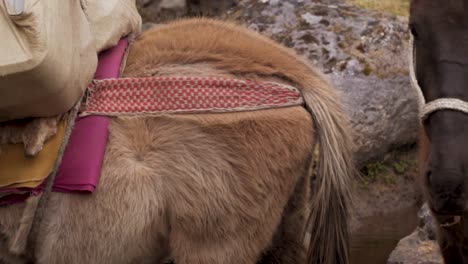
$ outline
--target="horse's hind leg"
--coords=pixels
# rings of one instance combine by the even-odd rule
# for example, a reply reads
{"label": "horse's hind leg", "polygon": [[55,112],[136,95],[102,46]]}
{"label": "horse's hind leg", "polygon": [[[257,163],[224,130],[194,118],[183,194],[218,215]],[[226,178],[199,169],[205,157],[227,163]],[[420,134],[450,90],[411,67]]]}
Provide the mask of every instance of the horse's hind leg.
{"label": "horse's hind leg", "polygon": [[[256,210],[251,211],[252,208],[247,208],[253,214],[251,219],[244,218],[234,214],[227,213],[229,219],[225,219],[224,216],[208,215],[204,213],[200,216],[206,219],[197,219],[194,217],[193,221],[188,221],[184,220],[178,221],[176,216],[174,222],[179,222],[171,226],[170,241],[171,253],[175,264],[255,264],[261,253],[269,243],[273,235],[275,226],[280,220],[280,215],[272,214],[269,219],[265,219],[267,215],[262,211],[262,208],[258,208],[259,215],[255,216]],[[226,207],[231,206],[226,203]]]}
{"label": "horse's hind leg", "polygon": [[[309,163],[313,140],[311,133],[312,129],[308,113],[301,108],[281,109],[283,110],[253,112],[236,119],[228,114],[220,116],[209,116],[211,122],[204,125],[203,129],[191,128],[189,134],[182,136],[187,139],[183,160],[179,158],[172,170],[189,169],[185,172],[172,173],[167,179],[168,193],[167,199],[171,201],[169,222],[171,227],[169,236],[171,253],[176,264],[255,264],[270,246],[288,205],[296,202],[292,197],[298,182],[306,172]],[[291,234],[292,230],[284,228],[289,234],[284,236],[300,244],[302,240]],[[284,225],[297,222],[292,218],[284,218]],[[197,140],[189,140],[188,136],[198,134]]]}
{"label": "horse's hind leg", "polygon": [[305,176],[299,180],[296,186],[295,191],[288,203],[283,214],[281,223],[276,231],[273,244],[257,264],[296,264],[305,263],[306,254],[304,244],[304,229],[307,220],[308,204],[310,189],[310,176]]}
{"label": "horse's hind leg", "polygon": [[[261,200],[275,201],[270,197],[256,197],[258,203],[247,197],[248,201],[241,201],[241,197],[234,199],[228,198],[233,190],[227,190],[225,194],[219,197],[214,197],[211,189],[200,190],[199,195],[186,195],[190,191],[178,192],[189,197],[192,201],[181,202],[182,198],[171,204],[172,208],[178,211],[171,218],[170,245],[171,253],[175,264],[254,264],[269,244],[277,226],[281,219],[281,211],[274,205],[264,205]],[[286,205],[287,197],[280,194],[278,200],[285,200],[284,202],[278,201],[278,208],[282,203]],[[200,179],[200,183],[206,183],[210,180]],[[193,185],[187,187],[193,190],[198,187]],[[195,206],[194,210],[189,209],[191,205]],[[246,190],[239,190],[247,195]],[[231,175],[227,177],[235,177]],[[186,207],[181,209],[177,208]]]}
{"label": "horse's hind leg", "polygon": [[[260,263],[270,264],[281,263],[292,263],[297,264],[304,263],[304,255],[301,232],[304,221],[298,212],[292,212],[291,217],[284,217],[281,225],[281,214],[267,212],[277,210],[267,206],[258,206],[258,208],[246,208],[251,217],[240,217],[236,215],[230,215],[228,220],[211,215],[204,215],[206,223],[195,220],[193,224],[185,227],[178,225],[171,225],[170,244],[172,255],[176,264],[252,264],[257,263],[272,242],[272,238],[275,238],[274,246]],[[286,213],[293,211],[293,207],[289,207]],[[294,231],[299,232],[294,235]],[[276,230],[278,226],[282,227]]]}
{"label": "horse's hind leg", "polygon": [[174,239],[172,245],[177,244],[177,247],[173,249],[172,253],[175,264],[245,264],[254,264],[257,258],[255,252],[258,250],[253,249],[252,252],[248,252],[248,247],[252,245],[254,249],[259,247],[257,245],[253,245],[245,238],[232,239],[229,241],[204,241],[188,240],[186,236],[182,235],[178,235],[180,239]]}
{"label": "horse's hind leg", "polygon": [[[268,237],[272,230],[270,225],[262,226],[261,224],[253,225],[246,225],[242,227],[245,230],[239,232],[241,234],[249,229],[257,228],[256,235],[251,237],[239,235],[235,236],[230,235],[227,240],[226,237],[206,235],[190,239],[187,231],[172,233],[173,241],[172,245],[177,244],[177,249],[173,253],[176,260],[175,264],[188,263],[215,263],[264,264],[298,264],[305,263],[305,250],[303,242],[303,234],[306,220],[310,186],[309,177],[303,177],[298,182],[294,193],[289,200],[287,205],[283,213],[281,222],[274,235],[273,244],[259,261],[258,256],[263,244],[260,240],[256,240],[260,236]],[[222,225],[217,228],[222,231]]]}

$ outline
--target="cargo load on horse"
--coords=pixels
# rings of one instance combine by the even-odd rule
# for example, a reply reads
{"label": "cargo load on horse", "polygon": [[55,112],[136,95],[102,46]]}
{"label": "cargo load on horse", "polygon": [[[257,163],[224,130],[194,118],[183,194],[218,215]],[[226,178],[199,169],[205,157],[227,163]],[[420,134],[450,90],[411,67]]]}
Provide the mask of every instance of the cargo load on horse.
{"label": "cargo load on horse", "polygon": [[135,7],[134,1],[124,0],[108,0],[104,1],[90,0],[73,0],[69,1],[55,0],[40,1],[36,0],[1,0],[0,5],[0,30],[2,37],[0,44],[0,122],[8,120],[30,117],[48,117],[64,113],[69,110],[83,94],[85,89],[92,79],[96,69],[98,52],[113,46],[123,37],[131,33],[138,33],[141,26],[141,19]]}

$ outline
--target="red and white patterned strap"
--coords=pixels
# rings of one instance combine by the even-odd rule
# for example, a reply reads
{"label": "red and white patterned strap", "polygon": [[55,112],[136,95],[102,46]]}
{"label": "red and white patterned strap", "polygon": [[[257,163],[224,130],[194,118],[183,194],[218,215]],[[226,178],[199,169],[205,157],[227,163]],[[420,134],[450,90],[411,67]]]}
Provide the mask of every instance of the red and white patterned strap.
{"label": "red and white patterned strap", "polygon": [[265,82],[215,77],[177,77],[160,77],[126,78],[96,80],[89,86],[86,100],[82,107],[80,116],[95,115],[107,115],[111,116],[165,114],[186,113],[218,113],[242,111],[248,111],[299,105],[303,105],[303,99],[299,90],[292,86],[271,82]]}

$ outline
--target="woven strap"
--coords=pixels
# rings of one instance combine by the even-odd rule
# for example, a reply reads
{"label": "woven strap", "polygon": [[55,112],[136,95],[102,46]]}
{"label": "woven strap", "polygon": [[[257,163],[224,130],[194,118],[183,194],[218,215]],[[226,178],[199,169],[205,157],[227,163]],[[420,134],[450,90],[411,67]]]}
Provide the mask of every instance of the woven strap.
{"label": "woven strap", "polygon": [[88,88],[87,99],[81,110],[81,116],[92,115],[130,115],[153,114],[198,113],[229,112],[254,110],[299,105],[303,105],[303,99],[300,92],[297,88],[282,84],[270,82],[259,82],[246,80],[212,77],[177,77],[155,77],[108,79],[94,81]]}
{"label": "woven strap", "polygon": [[425,120],[430,114],[436,111],[443,110],[453,110],[462,112],[468,114],[468,103],[459,99],[453,98],[445,98],[437,99],[433,101],[426,103],[422,90],[417,80],[416,73],[416,65],[414,60],[416,56],[416,50],[414,46],[414,40],[412,35],[410,33],[410,44],[409,67],[410,77],[412,86],[416,91],[418,95],[418,103],[420,118],[421,121]]}

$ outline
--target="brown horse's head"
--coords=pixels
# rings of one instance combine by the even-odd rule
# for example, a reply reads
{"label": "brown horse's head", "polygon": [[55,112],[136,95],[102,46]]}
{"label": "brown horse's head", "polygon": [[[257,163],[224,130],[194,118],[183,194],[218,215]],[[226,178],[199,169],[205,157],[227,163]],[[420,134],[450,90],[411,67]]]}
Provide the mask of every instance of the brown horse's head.
{"label": "brown horse's head", "polygon": [[[410,28],[414,37],[416,76],[427,103],[442,98],[456,98],[468,102],[468,0],[412,0],[410,10]],[[423,124],[428,141],[428,156],[425,162],[424,179],[425,187],[431,208],[436,214],[457,215],[467,210],[468,192],[468,114],[455,110],[442,109],[433,112],[424,120]]]}

